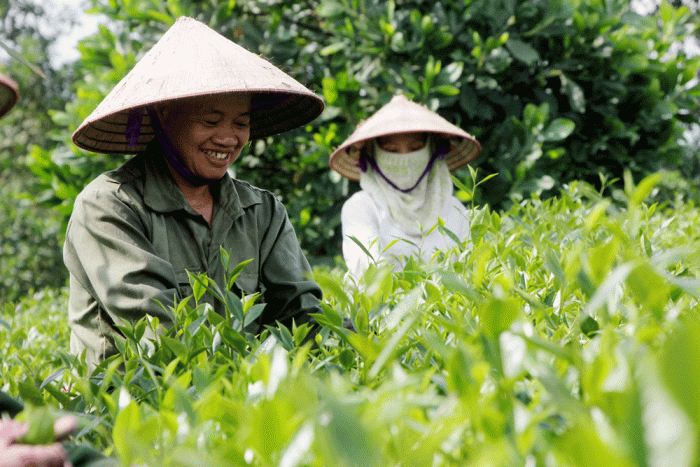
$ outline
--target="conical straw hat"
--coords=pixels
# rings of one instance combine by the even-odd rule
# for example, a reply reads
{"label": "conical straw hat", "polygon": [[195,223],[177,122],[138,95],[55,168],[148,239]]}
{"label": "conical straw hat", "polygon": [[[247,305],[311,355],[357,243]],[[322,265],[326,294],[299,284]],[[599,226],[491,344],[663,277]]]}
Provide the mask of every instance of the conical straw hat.
{"label": "conical straw hat", "polygon": [[[77,146],[95,152],[110,154],[132,154],[143,150],[155,134],[145,107],[153,104],[196,96],[236,92],[255,93],[251,114],[251,140],[279,133],[304,125],[319,116],[324,108],[323,100],[300,83],[266,60],[236,44],[195,19],[182,16],[112,90],[76,130],[72,138]],[[125,134],[131,108],[135,117],[141,116],[141,133],[136,145],[130,148]]]}
{"label": "conical straw hat", "polygon": [[17,102],[19,95],[18,87],[16,83],[8,77],[0,73],[0,117],[4,116]]}
{"label": "conical straw hat", "polygon": [[355,181],[359,180],[361,171],[358,165],[360,149],[366,141],[382,136],[399,133],[425,132],[443,134],[455,143],[451,149],[445,157],[449,170],[453,171],[465,165],[476,158],[481,150],[481,146],[474,137],[424,106],[411,101],[400,94],[393,97],[391,101],[380,109],[357,128],[332,154],[329,161],[330,167],[344,177]]}

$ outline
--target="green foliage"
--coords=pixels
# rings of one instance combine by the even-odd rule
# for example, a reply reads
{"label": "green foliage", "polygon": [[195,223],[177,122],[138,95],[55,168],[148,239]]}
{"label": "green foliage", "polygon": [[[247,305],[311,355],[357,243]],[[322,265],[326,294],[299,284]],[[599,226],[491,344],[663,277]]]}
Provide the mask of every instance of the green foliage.
{"label": "green foliage", "polygon": [[54,417],[51,408],[47,406],[42,406],[36,407],[32,405],[27,405],[21,414],[20,418],[28,424],[28,428],[27,432],[20,440],[21,444],[38,445],[44,445],[54,443]]}
{"label": "green foliage", "polygon": [[[700,288],[698,207],[683,200],[646,204],[661,180],[672,175],[659,172],[634,185],[630,175],[611,199],[587,183],[573,182],[552,199],[533,198],[513,205],[506,213],[478,207],[471,210],[472,237],[459,247],[438,253],[426,264],[412,257],[400,272],[376,263],[356,282],[341,268],[315,267],[314,277],[324,290],[323,312],[315,317],[324,328],[308,342],[306,327],[270,327],[259,336],[249,335],[242,326],[257,307],[256,297],[227,296],[203,276],[190,276],[195,295],[175,305],[176,327],[165,330],[152,318],[123,324],[119,353],[89,374],[82,359],[66,355],[64,295],[23,300],[15,311],[6,307],[0,331],[2,346],[0,385],[30,401],[84,414],[81,435],[126,465],[302,466],[401,465],[411,466],[516,465],[595,466],[700,465],[698,404],[696,399]],[[222,317],[197,300],[205,292],[216,294],[229,306]],[[356,330],[343,329],[343,318],[350,318]],[[32,364],[24,366],[21,356],[32,353]],[[228,264],[231,278],[241,269]]]}
{"label": "green foliage", "polygon": [[2,241],[0,248],[0,293],[5,303],[13,303],[21,297],[36,290],[41,290],[46,287],[62,287],[65,283],[67,276],[61,257],[62,217],[48,209],[39,207],[19,196],[14,197],[12,191],[0,189],[7,197],[0,204],[0,234]]}
{"label": "green foliage", "polygon": [[68,34],[73,20],[68,9],[54,17],[63,19],[49,25],[42,21],[45,16],[45,10],[40,3],[23,0],[0,1],[0,51],[12,50],[11,61],[0,63],[0,72],[10,77],[18,84],[20,96],[17,106],[0,120],[0,235],[2,242],[0,249],[0,295],[8,303],[44,287],[61,287],[65,282],[67,274],[61,260],[61,240],[68,211],[56,212],[53,208],[61,200],[54,195],[54,190],[65,195],[61,187],[49,178],[38,183],[27,166],[28,152],[31,146],[41,147],[58,158],[62,151],[55,140],[56,124],[51,115],[54,109],[63,108],[72,97],[70,91],[72,67],[52,65],[50,51],[59,36]]}
{"label": "green foliage", "polygon": [[[631,12],[628,0],[586,2],[577,0],[428,1],[424,0],[292,0],[278,1],[238,0],[92,0],[92,11],[107,16],[109,25],[80,44],[82,58],[76,69],[75,100],[52,114],[61,143],[58,148],[33,147],[31,168],[43,185],[42,194],[67,217],[75,193],[97,174],[122,162],[124,158],[85,153],[71,145],[69,135],[181,13],[196,17],[239,44],[267,58],[324,97],[328,108],[318,120],[302,129],[252,143],[234,166],[237,176],[276,193],[286,205],[303,246],[315,264],[340,253],[340,208],[344,199],[358,188],[328,170],[328,156],[362,120],[378,109],[398,91],[422,103],[474,134],[483,146],[482,156],[473,164],[483,177],[496,176],[473,192],[472,203],[503,209],[534,192],[543,197],[556,193],[565,184],[578,179],[598,185],[600,172],[608,180],[621,180],[624,169],[630,170],[636,182],[660,168],[682,168],[686,177],[698,177],[695,147],[685,142],[684,131],[698,121],[698,88],[692,81],[700,66],[700,59],[672,52],[672,44],[693,33],[695,26],[689,8],[663,4],[653,16],[644,17]],[[466,167],[455,174],[460,179],[469,178]]]}

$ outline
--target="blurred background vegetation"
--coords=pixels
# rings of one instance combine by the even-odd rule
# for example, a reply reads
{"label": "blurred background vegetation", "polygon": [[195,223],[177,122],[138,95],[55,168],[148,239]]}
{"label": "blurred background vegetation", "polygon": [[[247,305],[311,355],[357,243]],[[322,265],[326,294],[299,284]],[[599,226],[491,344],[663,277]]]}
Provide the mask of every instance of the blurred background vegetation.
{"label": "blurred background vegetation", "polygon": [[[259,53],[322,96],[328,105],[323,115],[305,128],[254,142],[235,165],[236,176],[276,193],[286,205],[301,242],[312,264],[334,263],[340,253],[340,209],[344,200],[359,188],[328,170],[328,156],[352,131],[359,121],[383,106],[398,91],[426,105],[476,136],[484,149],[473,165],[479,178],[499,174],[473,191],[457,193],[467,205],[488,205],[497,211],[533,194],[546,199],[572,180],[583,180],[600,187],[615,187],[627,168],[636,180],[662,169],[679,171],[670,194],[697,200],[700,171],[700,88],[697,81],[700,58],[683,45],[697,37],[700,18],[696,1],[639,2],[635,10],[629,0],[90,0],[83,7],[100,20],[99,30],[80,41],[76,60],[56,60],[55,43],[75,31],[77,9],[52,8],[50,3],[31,0],[0,0],[0,44],[40,68],[46,80],[10,54],[0,64],[0,71],[11,76],[21,86],[20,104],[0,123],[0,293],[7,302],[44,287],[64,285],[67,275],[61,261],[62,237],[75,195],[95,176],[124,162],[122,157],[86,153],[72,145],[70,135],[99,102],[180,15],[193,16],[250,50]],[[473,183],[466,167],[455,174],[468,185]]]}

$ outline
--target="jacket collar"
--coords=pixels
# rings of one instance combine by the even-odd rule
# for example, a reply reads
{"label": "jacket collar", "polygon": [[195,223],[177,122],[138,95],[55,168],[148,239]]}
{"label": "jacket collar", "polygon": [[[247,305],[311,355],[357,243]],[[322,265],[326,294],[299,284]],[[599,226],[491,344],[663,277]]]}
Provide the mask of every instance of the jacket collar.
{"label": "jacket collar", "polygon": [[[160,212],[171,212],[179,210],[191,210],[184,195],[175,182],[167,166],[164,156],[161,151],[149,148],[146,152],[139,156],[144,158],[143,196],[145,204],[152,210]],[[239,190],[240,182],[236,183],[227,173],[223,178],[210,185],[217,209],[221,209],[234,219],[240,216],[244,209],[261,202],[260,197],[257,192],[250,190]]]}

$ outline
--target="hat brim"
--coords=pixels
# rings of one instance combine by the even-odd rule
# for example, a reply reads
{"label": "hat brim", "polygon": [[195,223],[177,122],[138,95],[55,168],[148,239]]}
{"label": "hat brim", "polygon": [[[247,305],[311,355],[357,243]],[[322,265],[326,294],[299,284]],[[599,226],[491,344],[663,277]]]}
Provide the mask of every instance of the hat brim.
{"label": "hat brim", "polygon": [[19,96],[19,89],[17,84],[10,78],[0,73],[0,118],[6,114],[14,107],[18,100]]}
{"label": "hat brim", "polygon": [[443,136],[451,141],[452,147],[445,157],[446,162],[450,171],[457,170],[475,159],[481,153],[481,145],[473,136],[422,105],[414,103],[403,96],[398,95],[358,127],[331,155],[329,163],[331,168],[342,176],[354,181],[359,181],[361,171],[358,165],[360,149],[367,142],[379,137],[393,134],[406,133],[432,133]]}
{"label": "hat brim", "polygon": [[[90,151],[111,154],[128,154],[143,151],[154,135],[150,119],[146,110],[148,106],[201,96],[235,93],[252,93],[251,126],[251,139],[257,139],[297,128],[315,119],[323,112],[325,104],[321,98],[268,61],[236,44],[197,20],[182,16],[111,91],[73,134],[73,141],[77,146]],[[132,108],[141,113],[141,133],[135,146],[129,146],[126,135],[127,124]]]}
{"label": "hat brim", "polygon": [[[130,147],[126,134],[131,107],[109,115],[86,120],[73,134],[73,141],[78,147],[94,152],[109,154],[131,154],[143,151],[155,135],[147,107],[158,104],[165,104],[169,102],[213,94],[194,94],[166,100],[154,100],[134,107],[141,115],[141,129],[137,144]],[[250,137],[251,141],[294,129],[317,118],[324,111],[324,104],[321,99],[298,93],[275,92],[267,90],[248,90],[252,95]],[[257,105],[262,100],[275,100],[275,105]],[[269,99],[274,95],[276,99]]]}

